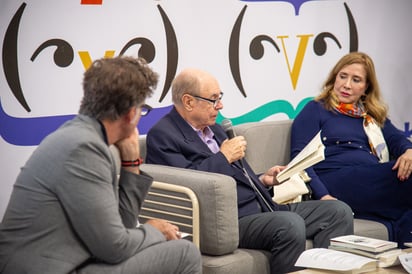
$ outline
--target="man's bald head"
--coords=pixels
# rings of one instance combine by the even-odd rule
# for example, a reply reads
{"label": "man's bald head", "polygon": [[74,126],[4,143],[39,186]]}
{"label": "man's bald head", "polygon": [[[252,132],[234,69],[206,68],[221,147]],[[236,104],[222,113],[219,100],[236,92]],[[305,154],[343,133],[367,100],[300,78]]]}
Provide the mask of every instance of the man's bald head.
{"label": "man's bald head", "polygon": [[189,68],[182,71],[177,75],[172,84],[172,100],[175,105],[181,105],[182,102],[181,99],[184,94],[197,95],[201,95],[203,90],[204,92],[209,86],[214,85],[218,86],[218,83],[214,76],[207,72],[199,69]]}
{"label": "man's bald head", "polygon": [[209,73],[202,70],[190,68],[184,70],[177,75],[172,84],[172,99],[177,112],[193,127],[199,130],[202,130],[207,127],[216,123],[216,120],[218,113],[223,107],[221,100],[222,94],[218,81]]}

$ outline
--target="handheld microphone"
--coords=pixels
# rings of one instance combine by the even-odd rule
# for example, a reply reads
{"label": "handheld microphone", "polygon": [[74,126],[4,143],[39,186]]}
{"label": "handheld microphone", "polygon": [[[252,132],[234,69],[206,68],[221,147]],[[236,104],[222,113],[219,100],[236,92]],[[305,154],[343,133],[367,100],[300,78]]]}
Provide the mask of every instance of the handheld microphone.
{"label": "handheld microphone", "polygon": [[[231,139],[235,137],[236,135],[233,128],[231,120],[227,119],[224,119],[221,124],[221,125],[226,133],[229,139]],[[244,160],[240,159],[238,161],[240,165],[241,168],[244,169],[243,161]]]}
{"label": "handheld microphone", "polygon": [[221,125],[228,136],[230,140],[231,139],[234,138],[236,135],[233,129],[232,123],[231,120],[227,119],[224,119],[221,124]]}

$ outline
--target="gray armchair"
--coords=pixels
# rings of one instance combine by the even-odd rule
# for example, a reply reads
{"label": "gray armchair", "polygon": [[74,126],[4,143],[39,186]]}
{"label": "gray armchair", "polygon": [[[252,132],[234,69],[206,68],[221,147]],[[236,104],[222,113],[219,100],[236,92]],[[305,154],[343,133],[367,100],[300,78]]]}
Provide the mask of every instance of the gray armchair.
{"label": "gray armchair", "polygon": [[[165,166],[145,164],[140,169],[152,175],[154,180],[171,184],[190,188],[197,196],[199,207],[199,248],[202,253],[203,269],[203,274],[234,273],[270,273],[268,262],[268,253],[262,251],[243,249],[238,248],[239,235],[238,230],[237,205],[236,196],[236,184],[233,178],[220,174],[189,170]],[[161,216],[156,216],[174,222],[173,218],[167,212]],[[154,187],[151,192],[160,190]],[[147,205],[145,201],[144,210]]]}
{"label": "gray armchair", "polygon": [[[184,231],[190,234],[189,239],[194,241],[198,246],[202,254],[203,266],[203,273],[207,274],[230,273],[270,273],[268,261],[270,253],[260,250],[238,249],[238,230],[236,192],[236,184],[233,178],[224,175],[165,166],[144,164],[140,169],[151,175],[156,182],[144,204],[143,218],[163,218],[175,223]],[[279,164],[285,164],[289,162],[290,134],[291,120],[281,121],[259,122],[242,124],[234,127],[236,134],[245,136],[248,143],[246,158],[257,174],[263,172],[272,165]],[[388,240],[388,234],[384,225],[372,221],[355,219],[355,234]],[[141,154],[143,158],[146,152],[145,137],[140,138]],[[183,187],[183,192],[165,189],[164,185]],[[311,248],[311,241],[307,241],[307,248]],[[170,196],[177,196],[178,202]]]}

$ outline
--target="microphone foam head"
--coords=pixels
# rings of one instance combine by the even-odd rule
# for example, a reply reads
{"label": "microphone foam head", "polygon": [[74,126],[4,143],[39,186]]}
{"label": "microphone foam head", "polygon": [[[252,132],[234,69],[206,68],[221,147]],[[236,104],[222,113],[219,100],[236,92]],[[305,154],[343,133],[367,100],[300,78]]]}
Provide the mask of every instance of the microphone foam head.
{"label": "microphone foam head", "polygon": [[224,119],[221,123],[221,125],[225,131],[226,131],[232,128],[232,124],[231,120],[227,119]]}

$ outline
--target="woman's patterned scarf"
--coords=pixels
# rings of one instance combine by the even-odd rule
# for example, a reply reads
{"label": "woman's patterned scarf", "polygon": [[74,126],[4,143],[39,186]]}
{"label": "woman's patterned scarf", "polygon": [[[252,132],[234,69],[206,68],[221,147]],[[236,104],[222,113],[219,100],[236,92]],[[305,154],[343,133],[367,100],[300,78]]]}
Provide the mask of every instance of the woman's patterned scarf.
{"label": "woman's patterned scarf", "polygon": [[389,154],[387,146],[380,127],[376,123],[375,119],[369,115],[365,111],[362,103],[354,104],[349,104],[341,103],[334,109],[338,112],[352,117],[360,118],[362,117],[364,119],[363,126],[366,134],[368,138],[371,149],[373,154],[376,155],[381,163],[389,161]]}

